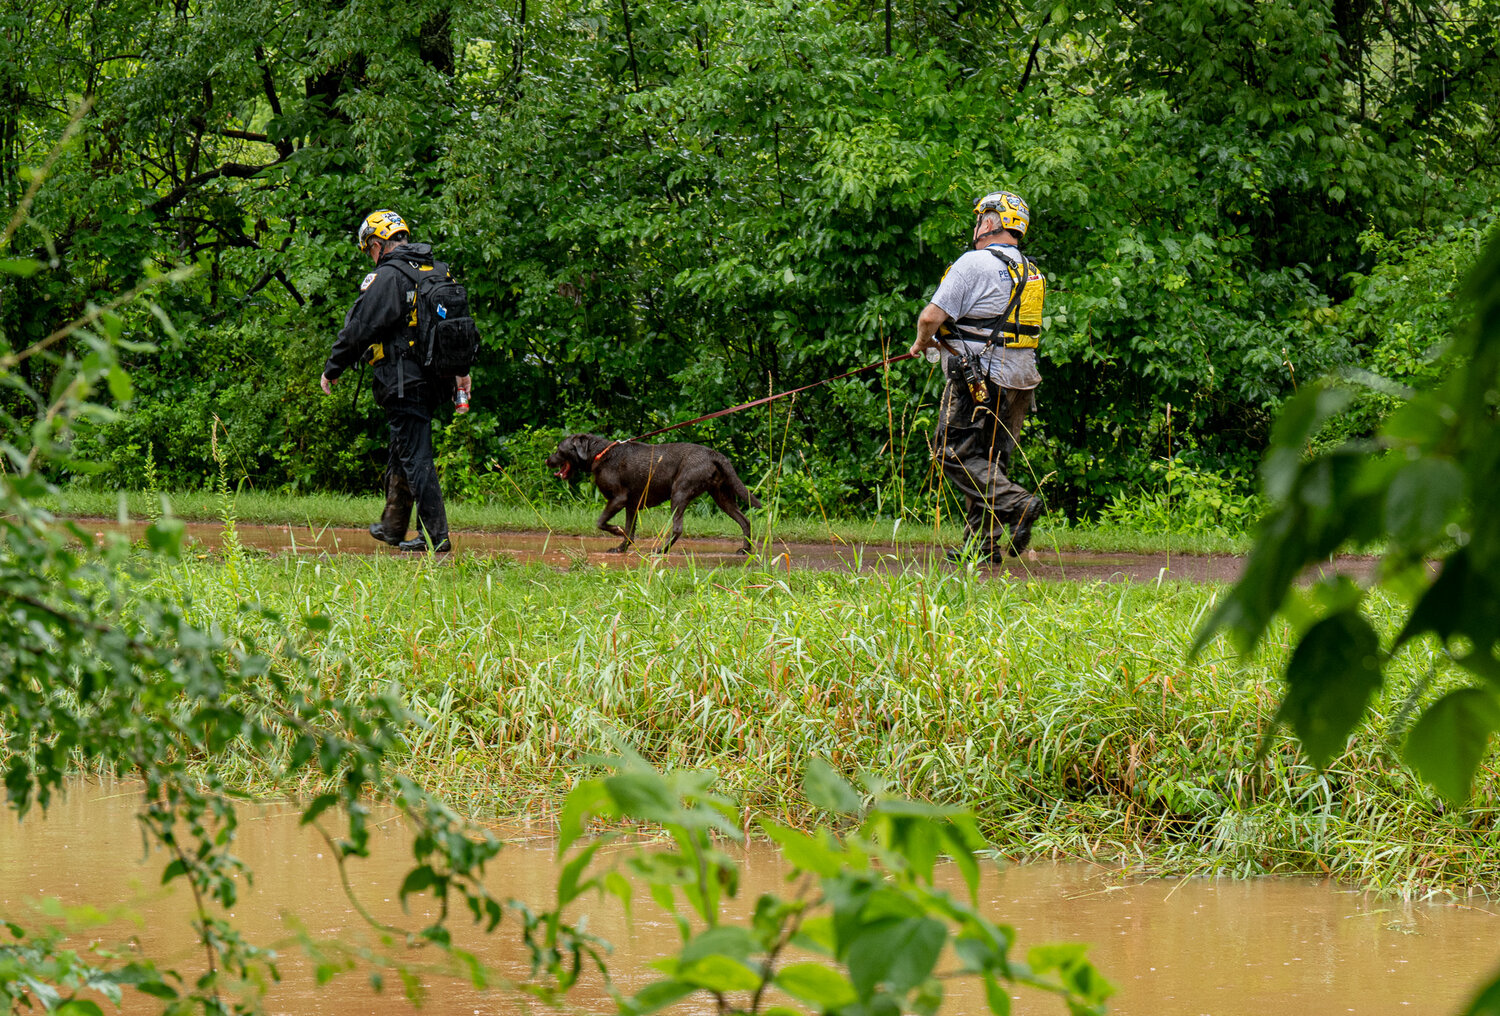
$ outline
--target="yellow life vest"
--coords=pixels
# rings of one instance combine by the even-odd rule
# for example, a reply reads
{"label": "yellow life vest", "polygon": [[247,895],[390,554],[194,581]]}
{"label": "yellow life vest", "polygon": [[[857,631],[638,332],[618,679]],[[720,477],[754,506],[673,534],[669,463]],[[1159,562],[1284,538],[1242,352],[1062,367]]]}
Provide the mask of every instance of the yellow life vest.
{"label": "yellow life vest", "polygon": [[984,248],[1001,261],[1010,277],[1012,285],[1010,300],[1002,315],[986,318],[964,318],[954,322],[956,333],[965,340],[989,343],[991,338],[1009,348],[1037,348],[1039,340],[1045,291],[1045,279],[1037,266],[1023,254],[1015,261],[996,246]]}

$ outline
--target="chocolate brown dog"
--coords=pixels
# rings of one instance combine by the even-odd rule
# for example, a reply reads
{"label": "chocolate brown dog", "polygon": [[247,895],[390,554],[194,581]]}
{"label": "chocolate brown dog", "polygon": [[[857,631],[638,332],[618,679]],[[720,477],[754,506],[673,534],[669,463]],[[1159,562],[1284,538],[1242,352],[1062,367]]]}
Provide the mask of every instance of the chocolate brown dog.
{"label": "chocolate brown dog", "polygon": [[[728,459],[716,450],[689,442],[648,445],[611,441],[598,435],[580,434],[564,438],[545,464],[561,479],[577,483],[590,474],[607,501],[597,524],[599,529],[622,538],[622,543],[610,552],[622,552],[632,543],[638,511],[670,501],[673,509],[672,530],[659,552],[665,554],[682,534],[684,510],[699,495],[709,493],[720,508],[740,525],[746,539],[741,554],[751,552],[750,523],[735,501],[740,498],[755,508],[762,504],[742,483]],[[624,530],[608,521],[622,509],[627,512]]]}

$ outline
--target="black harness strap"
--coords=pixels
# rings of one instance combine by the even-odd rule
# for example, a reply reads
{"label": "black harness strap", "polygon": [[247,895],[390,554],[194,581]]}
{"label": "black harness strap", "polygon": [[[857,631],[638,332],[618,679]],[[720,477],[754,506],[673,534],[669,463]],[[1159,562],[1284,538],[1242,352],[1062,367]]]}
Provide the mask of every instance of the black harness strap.
{"label": "black harness strap", "polygon": [[[1021,326],[1018,319],[1013,327],[1006,329],[1006,322],[1014,312],[1018,317],[1021,298],[1029,276],[1031,264],[1023,252],[1019,263],[1013,261],[996,247],[985,248],[1006,266],[1006,273],[1010,276],[1012,267],[1021,269],[1013,277],[1012,292],[1004,310],[986,342],[981,355],[992,347],[1002,330],[1007,330],[1017,334],[1040,334],[1040,328],[1033,326]],[[1026,332],[1020,331],[1024,327],[1033,329]]]}
{"label": "black harness strap", "polygon": [[974,342],[982,341],[963,332],[968,329],[991,329],[982,349],[976,353],[962,353],[964,357],[973,359],[972,369],[977,374],[979,359],[991,349],[1002,332],[1019,336],[1039,335],[1041,330],[1037,325],[1021,324],[1018,320],[1013,323],[1007,323],[1014,313],[1018,318],[1020,302],[1033,265],[1023,253],[1019,262],[1013,261],[995,246],[984,248],[1005,265],[1006,275],[1011,275],[1011,268],[1021,269],[1013,277],[1012,291],[1003,312],[997,317],[978,319],[966,319],[955,322],[955,330],[964,341]]}
{"label": "black harness strap", "polygon": [[[1041,331],[1040,326],[1020,323],[1005,326],[1002,330],[1009,334],[1025,335],[1030,336],[1039,335]],[[988,318],[967,320],[960,326],[971,326],[976,329],[983,330],[992,329],[997,323],[1003,324],[1005,320],[1002,315]],[[978,338],[971,341],[983,341]]]}

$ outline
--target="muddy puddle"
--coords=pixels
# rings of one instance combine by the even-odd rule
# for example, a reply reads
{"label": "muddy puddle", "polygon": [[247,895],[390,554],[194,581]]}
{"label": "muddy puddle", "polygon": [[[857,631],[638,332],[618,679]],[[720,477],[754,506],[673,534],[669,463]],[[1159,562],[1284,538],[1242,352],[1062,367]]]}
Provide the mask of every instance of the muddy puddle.
{"label": "muddy puddle", "polygon": [[[638,567],[654,559],[672,567],[742,567],[748,559],[738,553],[738,540],[683,538],[664,559],[632,551],[624,554],[608,552],[618,542],[612,538],[540,532],[461,532],[453,534],[454,553],[438,557],[448,562],[463,556],[506,557],[520,563],[539,563],[560,569],[580,566]],[[1148,582],[1166,581],[1229,582],[1237,579],[1245,559],[1230,555],[1077,553],[1034,547],[1022,557],[980,567],[985,574],[1052,580]],[[757,547],[756,563],[769,561],[773,567],[824,570],[893,570],[941,559],[941,552],[928,544],[775,542],[769,547]],[[381,555],[414,558],[375,541],[365,530],[350,528],[239,524],[236,529],[241,545],[269,553]],[[1364,579],[1374,567],[1374,558],[1344,557],[1304,577],[1311,581],[1326,570]],[[218,549],[224,536],[220,523],[187,523],[191,543],[205,550]],[[133,538],[142,538],[146,524],[82,520],[79,525],[96,533],[125,532]],[[656,544],[653,536],[644,545]]]}
{"label": "muddy puddle", "polygon": [[[1479,979],[1500,963],[1500,917],[1483,907],[1402,903],[1305,880],[1151,880],[1123,886],[1105,870],[1083,865],[1036,864],[986,872],[982,890],[988,915],[1016,926],[1021,946],[1063,940],[1091,942],[1093,959],[1120,988],[1109,1011],[1126,1016],[1266,1016],[1279,1013],[1456,1014]],[[82,933],[77,942],[118,941],[134,934],[147,952],[190,974],[201,960],[186,926],[186,888],[167,893],[157,885],[164,859],[158,854],[142,862],[142,841],[133,817],[137,793],[131,785],[80,783],[44,817],[0,816],[0,916],[38,920],[27,901],[50,895],[67,903],[128,904],[141,918]],[[285,941],[291,921],[301,921],[312,935],[374,940],[343,894],[326,844],[298,823],[289,805],[244,808],[238,851],[255,873],[233,915],[253,941]],[[283,950],[283,983],[273,986],[267,1010],[281,1015],[411,1012],[400,993],[373,994],[360,973],[343,975],[319,990],[294,948]],[[613,965],[622,984],[639,987],[654,975],[644,965],[675,943],[676,931],[641,893],[630,923],[613,900],[589,901],[590,930],[616,944]],[[394,901],[409,858],[404,831],[394,819],[379,828],[370,860],[350,862],[353,887],[378,918],[414,928],[424,923],[421,903],[406,917]],[[547,829],[500,829],[510,843],[491,870],[488,884],[495,894],[546,903],[556,876]],[[453,981],[433,981],[424,1011],[449,1016],[496,1016],[526,1011],[515,1000]],[[456,937],[501,971],[520,976],[526,965],[513,920],[509,917],[489,939],[464,931]],[[741,903],[779,887],[784,874],[768,851],[753,846],[745,855]],[[1021,991],[1014,1005],[1017,1014],[1062,1014],[1061,1006],[1048,997]],[[584,1011],[615,1011],[595,982],[570,996]],[[981,1013],[980,997],[955,991],[944,1013]],[[127,995],[127,1012],[151,1010]],[[671,1011],[708,1014],[708,1004]]]}

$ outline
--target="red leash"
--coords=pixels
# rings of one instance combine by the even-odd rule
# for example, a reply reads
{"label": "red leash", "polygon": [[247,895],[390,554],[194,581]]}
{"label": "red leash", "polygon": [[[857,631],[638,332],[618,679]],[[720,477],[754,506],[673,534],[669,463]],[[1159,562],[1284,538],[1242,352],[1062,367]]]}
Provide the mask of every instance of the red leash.
{"label": "red leash", "polygon": [[613,441],[597,454],[591,462],[591,473],[606,453],[617,445],[635,442],[681,428],[765,404],[876,368],[912,358],[922,354],[909,352],[898,356],[882,359],[839,375],[821,380],[798,388],[770,395],[642,434],[624,441]]}

